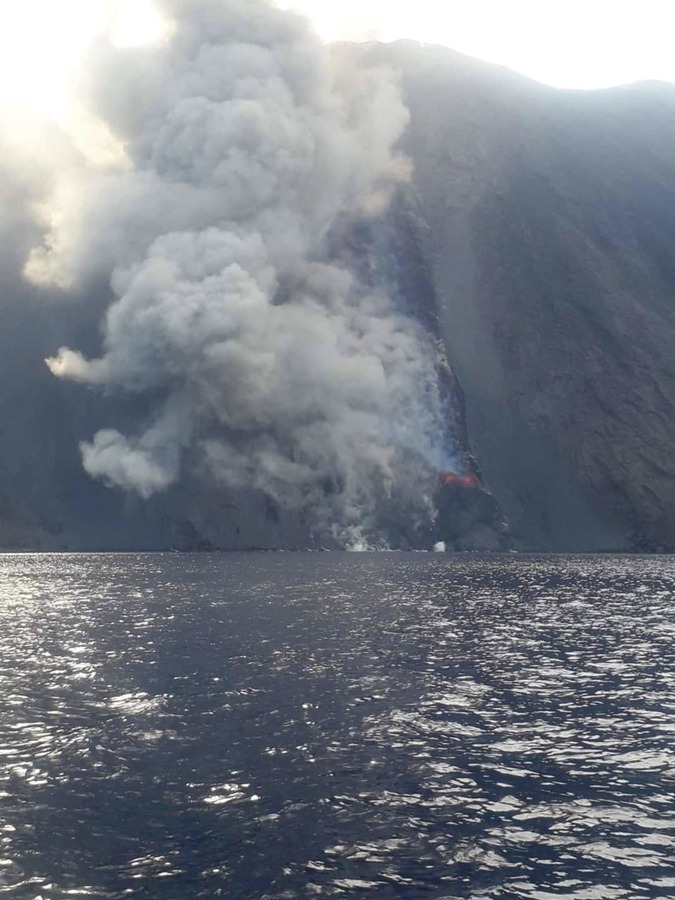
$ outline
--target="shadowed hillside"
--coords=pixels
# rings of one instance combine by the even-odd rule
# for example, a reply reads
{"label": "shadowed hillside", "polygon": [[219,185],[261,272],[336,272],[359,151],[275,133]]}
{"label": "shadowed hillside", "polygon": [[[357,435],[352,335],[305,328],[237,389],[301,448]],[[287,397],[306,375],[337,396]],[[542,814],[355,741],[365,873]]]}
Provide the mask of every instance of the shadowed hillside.
{"label": "shadowed hillside", "polygon": [[366,53],[399,69],[412,118],[406,146],[415,163],[414,187],[421,240],[436,290],[439,316],[450,361],[463,391],[469,437],[486,481],[522,544],[540,549],[661,549],[675,545],[675,88],[657,83],[589,93],[558,91],[444,49],[401,43],[368,48]]}

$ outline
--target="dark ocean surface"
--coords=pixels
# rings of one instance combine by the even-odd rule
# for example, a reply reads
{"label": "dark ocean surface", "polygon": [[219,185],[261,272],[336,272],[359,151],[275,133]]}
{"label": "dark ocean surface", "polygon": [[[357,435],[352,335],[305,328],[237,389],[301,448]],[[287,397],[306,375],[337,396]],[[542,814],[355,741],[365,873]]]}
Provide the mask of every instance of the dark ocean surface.
{"label": "dark ocean surface", "polygon": [[418,554],[315,554],[4,555],[0,557],[0,894],[23,898],[107,897],[170,898],[513,898],[607,900],[675,897],[675,560],[667,557],[485,557]]}

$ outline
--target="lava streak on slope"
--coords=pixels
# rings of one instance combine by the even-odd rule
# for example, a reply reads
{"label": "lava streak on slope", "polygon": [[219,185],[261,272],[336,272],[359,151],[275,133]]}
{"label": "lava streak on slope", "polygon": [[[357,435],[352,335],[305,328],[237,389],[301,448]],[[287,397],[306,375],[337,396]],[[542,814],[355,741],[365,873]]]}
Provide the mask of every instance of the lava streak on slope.
{"label": "lava streak on slope", "polygon": [[441,475],[440,479],[442,487],[460,486],[472,489],[479,489],[481,485],[478,477],[475,473],[471,473],[464,475],[460,475],[448,472]]}

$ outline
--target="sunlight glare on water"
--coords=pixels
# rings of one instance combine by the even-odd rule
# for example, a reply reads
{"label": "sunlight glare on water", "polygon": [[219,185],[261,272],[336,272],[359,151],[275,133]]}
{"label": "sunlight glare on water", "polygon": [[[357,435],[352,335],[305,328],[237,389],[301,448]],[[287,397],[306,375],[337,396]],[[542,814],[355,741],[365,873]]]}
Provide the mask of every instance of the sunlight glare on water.
{"label": "sunlight glare on water", "polygon": [[95,897],[194,898],[394,897],[652,900],[675,895],[675,565],[670,558],[454,557],[441,554],[365,554],[63,555],[0,555],[0,894],[29,898]]}

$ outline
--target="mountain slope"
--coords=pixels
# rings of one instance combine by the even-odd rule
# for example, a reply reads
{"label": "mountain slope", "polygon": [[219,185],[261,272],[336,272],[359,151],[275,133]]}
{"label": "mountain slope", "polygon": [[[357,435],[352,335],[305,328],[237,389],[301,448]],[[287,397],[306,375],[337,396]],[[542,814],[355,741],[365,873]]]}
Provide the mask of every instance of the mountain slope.
{"label": "mountain slope", "polygon": [[539,549],[569,550],[674,548],[675,536],[675,88],[653,83],[593,93],[558,91],[444,49],[404,43],[367,48],[365,55],[399,70],[412,117],[406,147],[415,162],[414,187],[425,252],[437,293],[438,311],[448,355],[464,394],[468,435],[485,477],[521,545]]}

